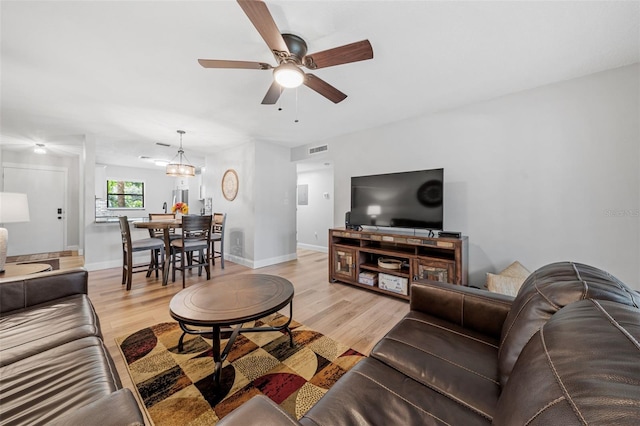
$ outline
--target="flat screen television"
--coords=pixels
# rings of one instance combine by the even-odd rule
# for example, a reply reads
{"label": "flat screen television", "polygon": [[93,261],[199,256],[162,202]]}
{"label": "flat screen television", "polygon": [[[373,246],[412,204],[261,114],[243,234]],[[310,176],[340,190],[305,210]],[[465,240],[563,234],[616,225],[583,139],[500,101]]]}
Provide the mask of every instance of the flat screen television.
{"label": "flat screen television", "polygon": [[444,169],[436,169],[353,177],[351,177],[351,199],[350,224],[354,226],[370,226],[426,229],[431,230],[443,230],[443,197]]}

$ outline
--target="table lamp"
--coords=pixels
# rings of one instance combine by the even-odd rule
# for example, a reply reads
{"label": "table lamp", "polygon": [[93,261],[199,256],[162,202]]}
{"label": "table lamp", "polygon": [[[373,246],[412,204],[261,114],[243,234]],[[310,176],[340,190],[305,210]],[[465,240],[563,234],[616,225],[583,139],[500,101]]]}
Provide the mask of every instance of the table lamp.
{"label": "table lamp", "polygon": [[[0,226],[6,223],[29,222],[29,212],[27,194],[3,192],[0,192]],[[4,272],[4,267],[6,262],[8,242],[8,232],[6,228],[0,227],[0,272]]]}

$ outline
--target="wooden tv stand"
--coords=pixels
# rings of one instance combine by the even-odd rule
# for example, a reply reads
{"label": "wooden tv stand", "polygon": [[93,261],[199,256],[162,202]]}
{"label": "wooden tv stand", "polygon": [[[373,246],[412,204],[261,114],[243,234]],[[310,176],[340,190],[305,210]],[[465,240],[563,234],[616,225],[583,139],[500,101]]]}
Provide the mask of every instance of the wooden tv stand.
{"label": "wooden tv stand", "polygon": [[[467,285],[468,273],[468,237],[464,235],[461,239],[428,237],[419,235],[396,233],[386,233],[366,230],[358,231],[341,228],[329,230],[329,282],[337,281],[407,300],[410,298],[410,284],[421,279],[427,279],[461,285]],[[406,293],[386,290],[379,287],[380,282],[379,273],[388,274],[384,282],[406,280]],[[378,258],[390,259],[402,262],[401,269],[387,269],[379,266]],[[364,284],[359,281],[360,274],[364,272],[374,273],[379,281],[373,285]]]}

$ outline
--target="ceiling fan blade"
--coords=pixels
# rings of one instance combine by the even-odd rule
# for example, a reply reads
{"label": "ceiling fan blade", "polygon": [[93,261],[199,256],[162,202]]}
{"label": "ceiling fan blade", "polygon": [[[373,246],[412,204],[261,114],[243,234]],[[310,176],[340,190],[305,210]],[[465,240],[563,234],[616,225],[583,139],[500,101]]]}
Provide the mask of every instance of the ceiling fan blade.
{"label": "ceiling fan blade", "polygon": [[277,82],[273,81],[261,103],[265,105],[272,105],[276,103],[281,95],[282,91],[281,86]]}
{"label": "ceiling fan blade", "polygon": [[288,48],[276,24],[265,3],[260,0],[237,0],[240,6],[251,21],[266,43],[276,57],[281,58],[288,57],[290,53]]}
{"label": "ceiling fan blade", "polygon": [[371,59],[373,58],[373,51],[370,43],[367,39],[357,42],[330,49],[305,56],[304,61],[304,65],[310,69],[315,69],[327,67],[354,62]]}
{"label": "ceiling fan blade", "polygon": [[243,69],[250,69],[267,70],[273,68],[269,63],[245,61],[225,60],[198,59],[198,61],[202,67],[207,68],[220,68]]}
{"label": "ceiling fan blade", "polygon": [[310,73],[306,73],[306,77],[304,83],[308,87],[335,103],[338,103],[344,100],[348,96],[331,85],[327,83],[323,80]]}

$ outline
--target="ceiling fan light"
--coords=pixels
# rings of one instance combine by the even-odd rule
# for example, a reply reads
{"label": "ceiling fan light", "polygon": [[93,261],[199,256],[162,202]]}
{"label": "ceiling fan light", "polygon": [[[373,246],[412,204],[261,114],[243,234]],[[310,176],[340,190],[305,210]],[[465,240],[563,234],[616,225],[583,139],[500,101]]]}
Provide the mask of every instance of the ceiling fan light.
{"label": "ceiling fan light", "polygon": [[274,78],[277,83],[283,87],[288,88],[294,88],[299,86],[303,83],[304,79],[304,73],[299,67],[292,63],[283,63],[274,69]]}

